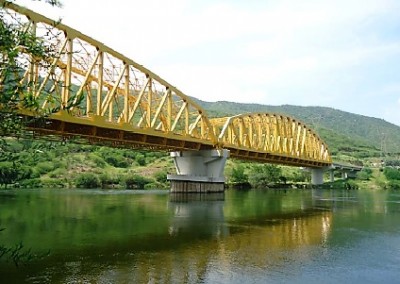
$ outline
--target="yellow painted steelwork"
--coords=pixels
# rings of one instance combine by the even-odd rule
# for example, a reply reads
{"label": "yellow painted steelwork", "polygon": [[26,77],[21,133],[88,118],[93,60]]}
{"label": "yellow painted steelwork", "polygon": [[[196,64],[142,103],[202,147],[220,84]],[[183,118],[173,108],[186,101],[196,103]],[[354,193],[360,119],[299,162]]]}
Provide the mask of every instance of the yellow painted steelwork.
{"label": "yellow painted steelwork", "polygon": [[331,158],[326,145],[319,136],[310,129],[304,124],[290,117],[278,114],[262,113],[253,113],[249,114],[243,114],[231,117],[211,119],[211,123],[222,147],[230,150],[230,155],[237,158],[264,161],[274,163],[279,163],[299,166],[304,165],[320,167],[332,163]]}
{"label": "yellow painted steelwork", "polygon": [[[289,117],[272,114],[249,114],[219,119],[209,119],[202,108],[179,90],[146,68],[103,44],[63,24],[54,21],[30,10],[5,1],[0,0],[0,4],[9,15],[8,20],[22,29],[29,30],[42,39],[44,44],[57,51],[50,59],[30,58],[21,47],[19,59],[24,66],[25,74],[22,83],[27,83],[29,90],[39,100],[42,109],[60,109],[57,113],[52,114],[45,122],[36,122],[29,125],[29,129],[39,134],[80,137],[92,143],[103,143],[117,146],[146,147],[170,150],[175,149],[198,149],[226,148],[230,150],[233,157],[302,166],[312,166],[319,167],[332,164],[325,144],[311,129]],[[82,102],[69,108],[70,103],[78,101]],[[28,115],[33,115],[22,108],[21,113]]]}

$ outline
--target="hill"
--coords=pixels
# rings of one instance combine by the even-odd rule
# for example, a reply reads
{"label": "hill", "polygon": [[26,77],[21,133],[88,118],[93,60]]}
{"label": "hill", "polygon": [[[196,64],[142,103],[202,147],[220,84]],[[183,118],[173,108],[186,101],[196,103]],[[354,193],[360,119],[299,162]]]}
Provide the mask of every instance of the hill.
{"label": "hill", "polygon": [[355,114],[331,108],[310,106],[308,107],[288,105],[274,106],[255,104],[236,103],[227,101],[207,102],[193,98],[199,105],[206,109],[211,117],[220,116],[228,116],[242,113],[255,112],[268,112],[277,113],[290,116],[303,122],[315,130],[328,145],[333,155],[346,154],[350,154],[355,155],[360,158],[369,157],[378,157],[381,155],[391,156],[400,154],[400,127],[381,119]]}

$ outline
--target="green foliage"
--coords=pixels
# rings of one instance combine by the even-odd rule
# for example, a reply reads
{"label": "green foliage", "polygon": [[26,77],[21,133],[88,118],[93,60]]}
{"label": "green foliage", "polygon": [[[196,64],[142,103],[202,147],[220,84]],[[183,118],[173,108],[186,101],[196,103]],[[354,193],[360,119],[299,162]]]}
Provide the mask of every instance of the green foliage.
{"label": "green foliage", "polygon": [[297,169],[297,170],[291,173],[292,174],[288,176],[288,180],[296,183],[301,182],[307,182],[311,180],[311,173],[308,171],[303,170],[299,169]]}
{"label": "green foliage", "polygon": [[75,183],[76,187],[81,188],[99,188],[101,185],[100,180],[98,176],[92,173],[81,173],[80,175],[79,173],[75,179]]}
{"label": "green foliage", "polygon": [[124,182],[127,189],[144,189],[146,185],[152,183],[153,181],[154,180],[138,175],[134,174],[126,177]]}
{"label": "green foliage", "polygon": [[100,179],[101,187],[104,188],[110,188],[119,186],[119,185],[121,181],[121,177],[118,175],[106,173],[104,173],[100,175]]}
{"label": "green foliage", "polygon": [[146,160],[144,155],[142,154],[138,154],[135,159],[138,164],[138,165],[143,166],[147,165],[146,164]]}
{"label": "green foliage", "polygon": [[369,180],[372,176],[372,170],[369,168],[364,168],[359,172],[358,172],[356,176],[358,178],[356,179],[365,180]]}
{"label": "green foliage", "polygon": [[19,170],[16,164],[12,162],[1,162],[0,165],[0,185],[4,185],[7,186],[7,185],[15,183],[18,180]]}
{"label": "green foliage", "polygon": [[40,182],[40,183],[42,187],[51,188],[62,188],[66,186],[66,184],[65,180],[57,178],[42,178]]}
{"label": "green foliage", "polygon": [[36,167],[35,167],[39,174],[45,174],[51,172],[54,168],[54,164],[51,162],[42,162],[38,163]]}
{"label": "green foliage", "polygon": [[104,168],[106,165],[106,163],[103,158],[93,153],[92,153],[90,154],[89,155],[89,159],[94,162],[95,165],[100,168]]}
{"label": "green foliage", "polygon": [[148,183],[144,185],[144,189],[148,190],[149,189],[161,189],[166,188],[166,187],[165,183],[155,182],[151,182],[149,183]]}
{"label": "green foliage", "polygon": [[39,178],[33,178],[31,179],[26,179],[22,180],[19,184],[20,187],[27,188],[40,188],[44,186]]}
{"label": "green foliage", "polygon": [[262,165],[255,165],[250,169],[249,174],[249,181],[252,186],[258,188],[264,187],[268,187],[270,184],[278,182],[282,172],[280,168],[274,165],[268,164],[264,164]]}
{"label": "green foliage", "polygon": [[155,178],[157,182],[162,183],[168,182],[167,181],[167,172],[166,170],[162,170],[160,171],[159,171],[154,174],[154,178]]}
{"label": "green foliage", "polygon": [[400,160],[398,159],[396,160],[385,160],[385,165],[388,167],[400,167]]}
{"label": "green foliage", "polygon": [[383,172],[385,176],[388,180],[400,180],[400,171],[398,169],[389,167],[385,167],[384,171]]}
{"label": "green foliage", "polygon": [[248,176],[245,172],[245,168],[242,164],[238,164],[232,168],[232,172],[230,177],[229,180],[232,183],[239,183],[237,184],[243,183],[247,183],[249,180]]}
{"label": "green foliage", "polygon": [[123,168],[127,168],[129,165],[125,158],[121,155],[117,154],[110,154],[105,157],[105,161],[109,164],[115,167]]}
{"label": "green foliage", "polygon": [[400,180],[390,180],[387,184],[387,188],[390,189],[399,190],[400,188]]}
{"label": "green foliage", "polygon": [[[22,265],[26,265],[29,261],[47,256],[49,255],[49,252],[39,255],[35,254],[30,250],[32,249],[25,249],[24,245],[21,242],[11,247],[3,246],[5,245],[0,245],[0,260],[4,260],[6,262],[11,261],[17,267],[19,267],[22,263]],[[0,229],[0,233],[3,230],[5,229]]]}

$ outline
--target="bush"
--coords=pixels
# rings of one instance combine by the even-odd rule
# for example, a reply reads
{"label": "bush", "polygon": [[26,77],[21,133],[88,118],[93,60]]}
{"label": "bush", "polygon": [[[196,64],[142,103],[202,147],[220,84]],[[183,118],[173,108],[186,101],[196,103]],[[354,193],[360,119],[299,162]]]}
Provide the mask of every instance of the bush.
{"label": "bush", "polygon": [[153,180],[139,175],[134,175],[126,177],[124,183],[125,181],[126,188],[131,189],[144,189],[147,183],[148,184],[149,184],[153,182]]}
{"label": "bush", "polygon": [[101,185],[100,180],[98,176],[92,173],[80,173],[75,179],[75,181],[76,187],[81,188],[99,188]]}
{"label": "bush", "polygon": [[249,173],[249,180],[250,184],[254,187],[268,187],[271,183],[275,183],[279,181],[279,179],[281,176],[281,168],[278,167],[274,165],[266,164],[264,165],[256,165],[252,167]]}
{"label": "bush", "polygon": [[54,168],[54,164],[50,162],[41,162],[36,165],[36,169],[39,173],[40,174],[45,174],[51,172]]}
{"label": "bush", "polygon": [[120,184],[121,179],[120,176],[116,175],[113,175],[111,176],[105,173],[100,175],[100,180],[101,186],[102,188],[106,188],[115,187],[115,186]]}
{"label": "bush", "polygon": [[112,154],[106,156],[105,161],[109,164],[115,167],[124,168],[130,167],[129,166],[129,165],[125,158],[121,155],[120,154],[112,155]]}
{"label": "bush", "polygon": [[232,168],[232,172],[230,178],[230,182],[233,183],[247,183],[248,181],[248,176],[245,172],[245,168],[244,166],[239,164],[240,165],[235,166]]}
{"label": "bush", "polygon": [[61,188],[65,187],[65,183],[61,179],[57,178],[46,178],[41,180],[41,185],[42,187],[51,188]]}
{"label": "bush", "polygon": [[142,154],[138,154],[135,159],[138,164],[138,165],[143,166],[147,165],[146,164],[146,160],[144,155]]}
{"label": "bush", "polygon": [[400,181],[396,180],[392,180],[388,182],[387,187],[390,189],[399,190],[400,188]]}
{"label": "bush", "polygon": [[20,182],[19,183],[20,187],[27,188],[39,188],[43,186],[40,179],[38,178],[35,178],[31,179],[27,179]]}
{"label": "bush", "polygon": [[400,171],[398,169],[394,168],[386,167],[383,172],[385,176],[388,180],[400,180]]}
{"label": "bush", "polygon": [[96,166],[100,168],[104,168],[106,165],[106,163],[102,157],[100,157],[95,154],[91,153],[90,155],[89,153],[89,158],[93,161]]}
{"label": "bush", "polygon": [[364,180],[369,180],[371,178],[372,174],[372,170],[369,168],[363,168],[361,171],[356,174],[357,179]]}
{"label": "bush", "polygon": [[8,184],[12,184],[18,180],[19,172],[18,166],[14,163],[10,162],[1,162],[0,165],[0,185],[3,185],[7,186]]}
{"label": "bush", "polygon": [[163,170],[162,170],[160,171],[159,171],[154,174],[154,178],[155,178],[157,182],[162,183],[168,182],[167,181],[167,171]]}

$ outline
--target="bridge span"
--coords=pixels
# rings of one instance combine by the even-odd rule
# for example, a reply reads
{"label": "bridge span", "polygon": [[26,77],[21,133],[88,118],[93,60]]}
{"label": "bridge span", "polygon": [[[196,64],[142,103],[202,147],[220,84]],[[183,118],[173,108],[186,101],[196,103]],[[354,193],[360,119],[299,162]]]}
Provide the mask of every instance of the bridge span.
{"label": "bridge span", "polygon": [[[36,135],[59,136],[67,139],[73,137],[92,143],[118,147],[143,148],[171,151],[178,173],[169,177],[174,182],[188,188],[188,183],[194,182],[194,190],[199,190],[199,184],[217,184],[216,188],[220,189],[224,182],[223,173],[225,161],[229,156],[246,160],[320,169],[332,165],[332,160],[326,144],[315,132],[303,123],[291,117],[273,113],[257,113],[243,114],[230,117],[208,117],[207,112],[180,90],[146,68],[102,43],[72,28],[25,8],[6,1],[0,0],[0,5],[5,12],[5,19],[21,30],[34,34],[52,53],[51,58],[38,58],[33,56],[22,45],[19,50],[18,62],[23,76],[20,82],[21,88],[18,97],[30,96],[38,102],[36,109],[20,107],[19,114],[28,117],[36,117],[47,113],[44,119],[32,120],[26,127]],[[0,70],[0,91],[6,87],[8,75],[6,70]],[[198,86],[209,92],[206,86]]]}

